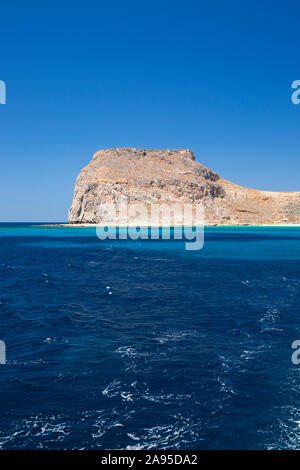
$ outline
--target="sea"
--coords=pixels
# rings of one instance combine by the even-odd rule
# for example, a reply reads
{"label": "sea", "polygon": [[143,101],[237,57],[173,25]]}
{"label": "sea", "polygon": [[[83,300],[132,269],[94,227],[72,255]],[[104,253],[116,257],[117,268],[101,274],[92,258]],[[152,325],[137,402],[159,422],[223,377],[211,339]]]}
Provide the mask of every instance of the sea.
{"label": "sea", "polygon": [[142,240],[98,240],[95,228],[43,227],[32,224],[0,224],[0,339],[6,347],[4,363],[0,365],[0,449],[300,449],[300,365],[291,356],[297,352],[291,345],[300,338],[300,227],[205,227],[203,250],[185,250],[185,241],[176,239]]}

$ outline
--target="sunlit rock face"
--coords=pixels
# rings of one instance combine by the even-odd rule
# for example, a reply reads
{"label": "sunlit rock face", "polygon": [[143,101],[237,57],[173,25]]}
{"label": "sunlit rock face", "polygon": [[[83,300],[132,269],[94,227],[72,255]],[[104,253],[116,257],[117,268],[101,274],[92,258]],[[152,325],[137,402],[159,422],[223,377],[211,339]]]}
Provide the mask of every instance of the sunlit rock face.
{"label": "sunlit rock face", "polygon": [[[154,203],[182,204],[190,203],[194,204],[203,203],[205,211],[205,223],[209,225],[232,225],[295,224],[300,223],[300,192],[273,192],[256,190],[242,187],[223,179],[216,173],[195,160],[194,154],[189,150],[152,150],[129,148],[104,149],[96,152],[87,166],[82,169],[76,181],[72,205],[69,211],[68,221],[73,224],[88,223],[103,223],[99,209],[104,204],[113,204],[117,206],[122,202],[133,203],[142,203],[148,206]],[[181,224],[180,219],[176,223]]]}

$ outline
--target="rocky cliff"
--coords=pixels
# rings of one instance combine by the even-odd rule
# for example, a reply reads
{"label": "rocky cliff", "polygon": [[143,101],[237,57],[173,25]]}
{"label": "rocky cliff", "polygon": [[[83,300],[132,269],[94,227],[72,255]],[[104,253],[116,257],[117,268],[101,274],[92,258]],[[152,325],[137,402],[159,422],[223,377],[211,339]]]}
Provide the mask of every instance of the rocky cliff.
{"label": "rocky cliff", "polygon": [[82,169],[76,181],[73,202],[69,212],[68,223],[101,223],[98,212],[99,205],[106,203],[118,203],[126,198],[128,202],[142,202],[147,205],[155,202],[182,203],[194,203],[203,202],[205,209],[205,224],[229,225],[300,224],[300,192],[272,192],[255,190],[239,186],[222,178],[218,174],[196,161],[192,152],[188,150],[149,150],[129,148],[118,148],[97,151],[88,165]]}

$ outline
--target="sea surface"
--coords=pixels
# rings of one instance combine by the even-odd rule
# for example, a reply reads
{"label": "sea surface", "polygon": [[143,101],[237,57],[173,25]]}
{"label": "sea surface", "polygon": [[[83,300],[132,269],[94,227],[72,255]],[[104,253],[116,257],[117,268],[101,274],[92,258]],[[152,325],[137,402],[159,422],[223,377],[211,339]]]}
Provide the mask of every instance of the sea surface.
{"label": "sea surface", "polygon": [[300,228],[206,228],[204,249],[197,251],[187,251],[182,240],[97,240],[95,228],[41,227],[23,224],[1,224],[0,229],[0,339],[6,343],[6,365],[0,365],[0,449],[300,449],[300,366],[292,363],[292,341],[300,339]]}

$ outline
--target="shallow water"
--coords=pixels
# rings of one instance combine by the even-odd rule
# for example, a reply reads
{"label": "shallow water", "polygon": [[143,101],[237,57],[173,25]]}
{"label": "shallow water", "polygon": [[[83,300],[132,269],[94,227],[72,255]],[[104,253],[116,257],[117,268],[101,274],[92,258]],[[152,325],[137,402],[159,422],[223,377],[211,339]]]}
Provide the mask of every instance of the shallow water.
{"label": "shallow water", "polygon": [[61,449],[103,448],[140,449],[163,448],[173,449],[300,448],[300,366],[293,365],[291,343],[300,337],[300,267],[300,228],[206,228],[204,249],[199,251],[185,251],[183,241],[164,241],[97,240],[95,228],[36,227],[23,225],[0,225],[0,337],[7,345],[7,365],[0,365],[0,448]]}

